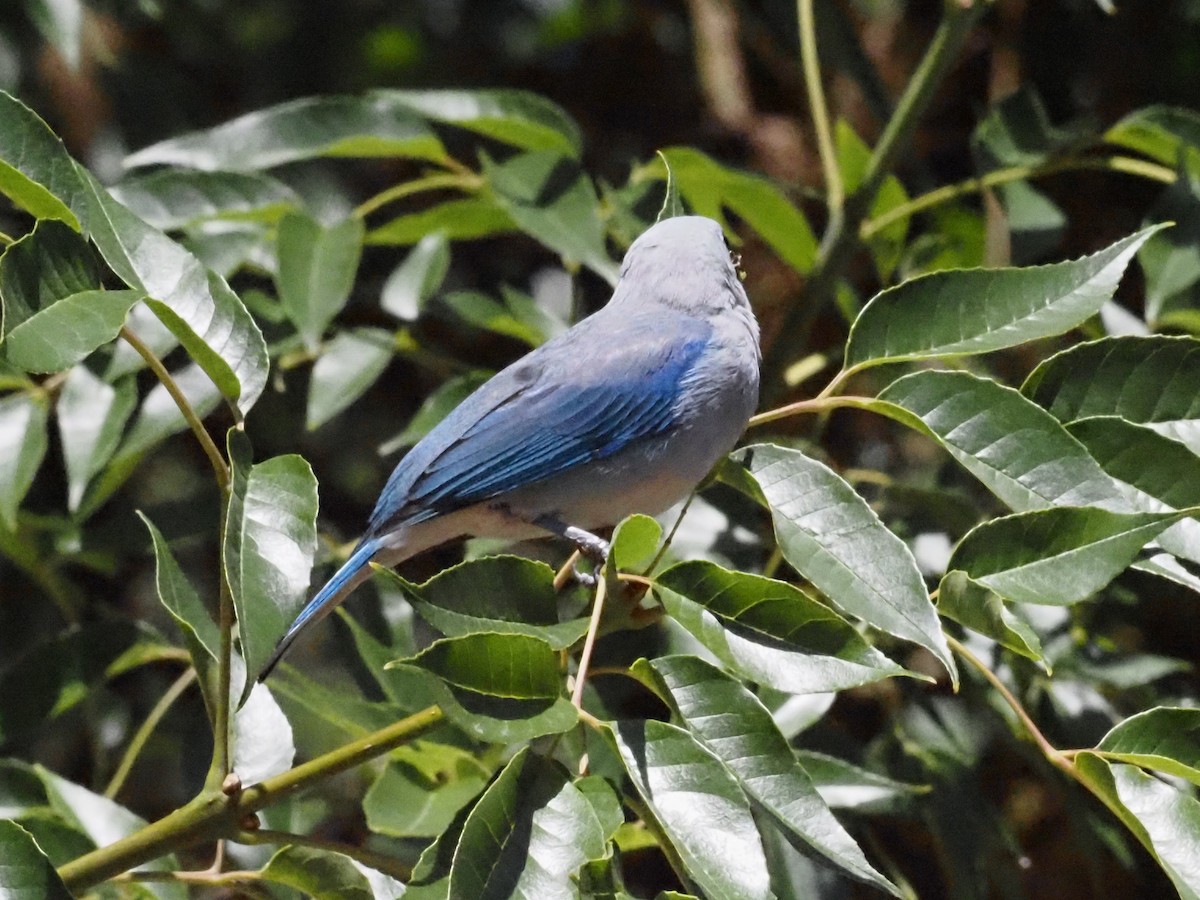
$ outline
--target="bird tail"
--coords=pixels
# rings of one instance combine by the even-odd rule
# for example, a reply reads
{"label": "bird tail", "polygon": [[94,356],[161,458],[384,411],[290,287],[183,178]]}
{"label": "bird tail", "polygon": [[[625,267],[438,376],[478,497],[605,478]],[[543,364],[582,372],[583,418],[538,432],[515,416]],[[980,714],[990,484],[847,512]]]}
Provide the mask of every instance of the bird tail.
{"label": "bird tail", "polygon": [[256,679],[260,682],[265,680],[302,631],[308,626],[320,620],[333,611],[358,584],[367,577],[366,566],[380,548],[378,541],[369,540],[357,547],[350,557],[306,605],[280,640]]}

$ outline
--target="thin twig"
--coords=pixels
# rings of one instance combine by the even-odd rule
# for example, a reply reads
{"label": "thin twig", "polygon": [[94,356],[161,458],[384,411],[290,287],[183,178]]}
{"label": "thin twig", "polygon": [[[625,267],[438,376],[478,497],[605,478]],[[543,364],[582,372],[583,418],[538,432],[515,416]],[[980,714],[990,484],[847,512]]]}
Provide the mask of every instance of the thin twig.
{"label": "thin twig", "polygon": [[449,173],[445,172],[433,174],[394,186],[377,194],[363,202],[353,211],[352,216],[362,219],[388,204],[418,193],[440,189],[457,188],[467,191],[478,189],[482,182],[481,177],[468,169],[464,172]]}
{"label": "thin twig", "polygon": [[131,739],[125,753],[104,792],[104,796],[112,799],[119,793],[133,766],[152,733],[172,706],[197,679],[197,673],[194,667],[189,667],[174,681],[148,714],[140,727]]}
{"label": "thin twig", "polygon": [[1132,157],[1111,156],[1107,157],[1072,157],[1051,161],[1035,166],[1015,166],[994,170],[983,175],[941,187],[911,199],[862,224],[859,233],[862,240],[867,240],[893,223],[960,197],[1013,182],[1044,177],[1071,171],[1114,171],[1138,176],[1162,183],[1174,183],[1178,174],[1168,167]]}
{"label": "thin twig", "polygon": [[833,142],[829,116],[821,78],[817,46],[813,0],[797,0],[802,71],[816,138],[818,151],[825,183],[828,206],[832,214],[840,210],[844,202],[844,188]]}
{"label": "thin twig", "polygon": [[591,619],[581,654],[572,697],[572,703],[578,709],[582,709],[582,698],[594,645],[602,616],[607,587],[607,580],[601,572],[597,582],[596,592]]}
{"label": "thin twig", "polygon": [[1058,768],[1066,770],[1073,775],[1073,767],[1049,741],[1041,731],[1020,702],[999,677],[964,645],[952,636],[946,635],[948,645],[983,676],[986,681],[998,692],[1017,717],[1045,757]]}
{"label": "thin twig", "polygon": [[230,476],[228,468],[220,452],[178,384],[152,350],[134,333],[127,326],[121,326],[120,335],[143,359],[173,399],[209,460],[222,493],[227,490]]}

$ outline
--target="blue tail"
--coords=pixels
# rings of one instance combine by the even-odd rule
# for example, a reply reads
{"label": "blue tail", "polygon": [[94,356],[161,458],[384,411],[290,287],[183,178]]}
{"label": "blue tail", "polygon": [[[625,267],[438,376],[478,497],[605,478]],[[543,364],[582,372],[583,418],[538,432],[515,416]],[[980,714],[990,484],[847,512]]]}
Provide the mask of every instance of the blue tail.
{"label": "blue tail", "polygon": [[363,569],[379,549],[379,543],[374,539],[360,545],[330,579],[306,605],[280,640],[257,678],[260,683],[265,680],[301,632],[309,625],[318,621],[334,609],[345,598],[340,595],[347,583]]}

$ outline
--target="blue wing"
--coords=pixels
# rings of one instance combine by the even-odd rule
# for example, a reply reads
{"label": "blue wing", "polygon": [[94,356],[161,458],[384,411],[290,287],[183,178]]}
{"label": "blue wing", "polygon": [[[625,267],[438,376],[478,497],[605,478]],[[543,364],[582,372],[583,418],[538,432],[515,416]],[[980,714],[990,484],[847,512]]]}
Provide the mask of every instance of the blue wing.
{"label": "blue wing", "polygon": [[615,336],[607,328],[604,346],[587,346],[587,332],[569,332],[497,374],[429,433],[395,468],[377,504],[363,542],[403,525],[412,524],[507,493],[587,462],[609,457],[633,442],[662,433],[672,426],[681,383],[709,342],[709,326],[691,318],[672,323],[670,340],[662,340],[662,325],[637,316]]}

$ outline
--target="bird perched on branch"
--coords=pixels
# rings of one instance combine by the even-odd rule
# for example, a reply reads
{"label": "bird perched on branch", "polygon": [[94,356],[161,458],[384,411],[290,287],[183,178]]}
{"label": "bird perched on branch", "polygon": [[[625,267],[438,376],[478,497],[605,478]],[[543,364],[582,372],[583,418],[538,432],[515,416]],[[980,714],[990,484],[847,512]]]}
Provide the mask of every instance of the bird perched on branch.
{"label": "bird perched on branch", "polygon": [[465,535],[524,539],[555,534],[568,540],[597,562],[607,555],[609,544],[591,532],[636,513],[657,514],[687,496],[741,436],[758,400],[760,354],[757,324],[718,223],[705,217],[685,216],[666,219],[650,227],[628,249],[612,299],[606,306],[495,375],[459,405],[399,462],[380,494],[366,530],[350,557],[298,615],[259,676],[263,680],[303,630],[325,616],[371,575],[370,562],[393,565],[437,545]]}

